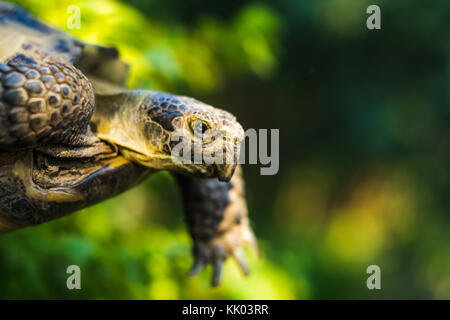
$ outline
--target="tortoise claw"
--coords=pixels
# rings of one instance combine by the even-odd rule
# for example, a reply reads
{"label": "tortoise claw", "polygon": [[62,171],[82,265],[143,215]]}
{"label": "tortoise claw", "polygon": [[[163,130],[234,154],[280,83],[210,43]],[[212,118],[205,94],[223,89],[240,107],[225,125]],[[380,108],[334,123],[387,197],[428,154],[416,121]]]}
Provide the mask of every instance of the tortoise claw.
{"label": "tortoise claw", "polygon": [[232,254],[234,258],[238,264],[244,275],[247,276],[250,274],[250,269],[244,252],[241,246],[240,248],[235,249]]}
{"label": "tortoise claw", "polygon": [[213,272],[212,276],[211,283],[212,286],[216,286],[219,285],[221,278],[223,267],[224,260],[216,260],[213,264]]}
{"label": "tortoise claw", "polygon": [[208,264],[212,264],[212,271],[211,286],[217,286],[220,282],[224,261],[230,256],[236,261],[243,274],[246,276],[250,274],[250,270],[244,250],[244,245],[248,244],[256,253],[259,257],[259,251],[257,243],[250,228],[244,225],[232,228],[226,232],[208,239],[206,240],[194,239],[194,263],[188,274],[192,276],[196,275]]}
{"label": "tortoise claw", "polygon": [[253,250],[258,258],[259,258],[261,257],[261,253],[258,244],[254,235],[249,226],[244,232],[243,239],[244,243],[248,244]]}
{"label": "tortoise claw", "polygon": [[189,276],[195,276],[204,268],[205,264],[201,259],[197,258],[195,258],[194,263],[189,272],[188,273]]}

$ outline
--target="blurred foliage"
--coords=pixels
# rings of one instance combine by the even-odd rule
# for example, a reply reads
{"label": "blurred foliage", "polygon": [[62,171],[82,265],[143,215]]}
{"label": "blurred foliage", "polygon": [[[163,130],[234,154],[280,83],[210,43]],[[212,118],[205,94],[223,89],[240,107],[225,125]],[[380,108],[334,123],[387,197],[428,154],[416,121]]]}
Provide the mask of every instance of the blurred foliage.
{"label": "blurred foliage", "polygon": [[[192,28],[187,28],[181,23],[174,21],[167,23],[144,15],[138,9],[118,1],[97,0],[93,1],[63,1],[59,0],[45,1],[24,0],[17,2],[44,20],[69,31],[79,38],[89,42],[119,47],[123,59],[133,66],[130,77],[130,85],[134,87],[150,87],[156,89],[174,90],[184,85],[193,90],[212,90],[220,87],[227,73],[237,74],[251,72],[260,77],[268,77],[276,67],[275,50],[278,44],[279,17],[265,6],[257,5],[245,6],[234,15],[230,21],[221,21],[205,14]],[[81,10],[81,28],[67,30],[67,20],[70,14],[65,11],[71,5],[77,5]],[[136,3],[142,6],[146,1]]]}
{"label": "blurred foliage", "polygon": [[[281,128],[280,171],[277,176],[260,176],[258,166],[245,166],[250,213],[263,253],[260,260],[251,255],[252,276],[244,279],[232,261],[228,262],[220,288],[209,288],[209,269],[194,279],[184,275],[191,262],[190,241],[183,224],[180,197],[175,183],[167,173],[159,173],[140,186],[118,197],[56,221],[2,236],[0,243],[0,298],[34,298],[243,299],[450,298],[450,204],[449,200],[450,122],[450,3],[445,1],[290,0],[247,2],[235,0],[223,2],[201,0],[143,1],[56,1],[20,0],[20,4],[35,14],[86,41],[119,47],[123,58],[131,65],[130,86],[165,90],[192,96],[232,111],[247,128]],[[382,12],[382,30],[370,31],[365,27],[366,7],[378,3]],[[82,268],[82,290],[67,291],[65,269],[73,263]],[[366,289],[366,267],[372,264],[380,265],[382,274],[382,291]],[[81,7],[81,30],[66,30],[67,6],[74,4]]]}

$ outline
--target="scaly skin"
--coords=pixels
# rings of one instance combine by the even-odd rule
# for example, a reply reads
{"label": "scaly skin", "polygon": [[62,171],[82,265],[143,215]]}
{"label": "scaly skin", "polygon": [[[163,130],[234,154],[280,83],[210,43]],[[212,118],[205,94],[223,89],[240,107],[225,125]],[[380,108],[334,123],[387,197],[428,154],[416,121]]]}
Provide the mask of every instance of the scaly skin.
{"label": "scaly skin", "polygon": [[243,249],[244,245],[249,244],[258,253],[257,244],[249,222],[242,176],[242,171],[239,166],[230,182],[222,182],[212,179],[195,178],[177,175],[182,191],[184,206],[188,228],[194,242],[193,252],[194,262],[190,275],[196,275],[205,265],[210,264],[214,267],[211,283],[215,285],[219,284],[222,271],[222,266],[227,257],[231,256],[236,260],[245,275],[250,273]]}
{"label": "scaly skin", "polygon": [[0,63],[0,149],[20,149],[32,147],[43,144],[69,144],[73,145],[82,144],[94,109],[94,95],[91,83],[87,79],[80,71],[70,64],[54,63],[38,63],[30,58],[27,62],[10,61],[5,65]]}
{"label": "scaly skin", "polygon": [[[182,188],[189,230],[194,240],[194,266],[191,273],[197,273],[204,264],[212,264],[214,269],[212,284],[219,282],[222,263],[229,256],[233,256],[247,275],[249,271],[242,250],[244,243],[256,244],[248,220],[241,173],[239,169],[230,182],[222,182],[216,179],[229,181],[237,164],[227,158],[231,153],[236,161],[244,131],[233,115],[190,98],[146,90],[127,90],[123,87],[126,77],[127,66],[120,60],[116,49],[85,44],[58,30],[49,27],[16,6],[0,2],[0,119],[0,233],[44,222],[78,210],[116,195],[139,183],[155,170],[168,170],[177,172]],[[200,151],[207,151],[211,155],[225,149],[226,164],[187,164],[177,161],[171,153],[174,146],[169,139],[176,129],[184,131],[186,138],[194,142],[196,130],[215,129],[222,134],[224,140],[217,143],[199,144]],[[94,113],[94,87],[96,96]]]}
{"label": "scaly skin", "polygon": [[[234,172],[239,154],[241,141],[244,137],[243,129],[234,116],[227,112],[213,107],[192,98],[148,90],[128,90],[113,94],[96,94],[96,108],[92,120],[94,133],[100,138],[117,145],[126,158],[152,168],[168,170],[203,177],[217,177],[221,180],[229,180]],[[185,155],[191,163],[186,163],[174,153],[180,141],[173,138],[176,134],[182,136],[185,141],[189,141],[189,146],[190,157]],[[223,164],[207,164],[208,154],[219,154],[219,150],[222,154],[221,160]],[[203,155],[202,162],[194,163],[195,159],[194,152]],[[198,139],[202,129],[206,130],[203,139]],[[217,134],[218,138],[208,137],[208,133]]]}

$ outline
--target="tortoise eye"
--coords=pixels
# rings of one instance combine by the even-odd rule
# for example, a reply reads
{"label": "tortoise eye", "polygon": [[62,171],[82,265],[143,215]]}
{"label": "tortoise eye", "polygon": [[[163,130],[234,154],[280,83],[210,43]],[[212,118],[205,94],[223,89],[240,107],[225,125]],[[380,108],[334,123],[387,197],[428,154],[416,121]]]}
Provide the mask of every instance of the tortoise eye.
{"label": "tortoise eye", "polygon": [[206,124],[201,121],[197,120],[198,121],[194,121],[191,126],[194,134],[197,135],[201,135],[206,132],[208,128]]}

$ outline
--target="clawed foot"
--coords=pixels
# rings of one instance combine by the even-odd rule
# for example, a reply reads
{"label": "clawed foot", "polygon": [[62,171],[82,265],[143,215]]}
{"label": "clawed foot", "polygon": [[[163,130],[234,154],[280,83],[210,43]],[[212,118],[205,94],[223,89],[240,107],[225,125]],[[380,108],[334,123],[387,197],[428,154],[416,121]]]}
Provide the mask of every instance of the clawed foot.
{"label": "clawed foot", "polygon": [[218,234],[207,240],[194,239],[194,263],[188,274],[192,276],[197,275],[207,264],[211,264],[213,268],[212,280],[211,281],[212,286],[217,286],[220,282],[223,265],[228,256],[232,256],[238,264],[244,275],[248,275],[250,271],[243,248],[248,243],[258,255],[259,253],[257,243],[247,220],[243,223],[234,225],[229,229]]}

